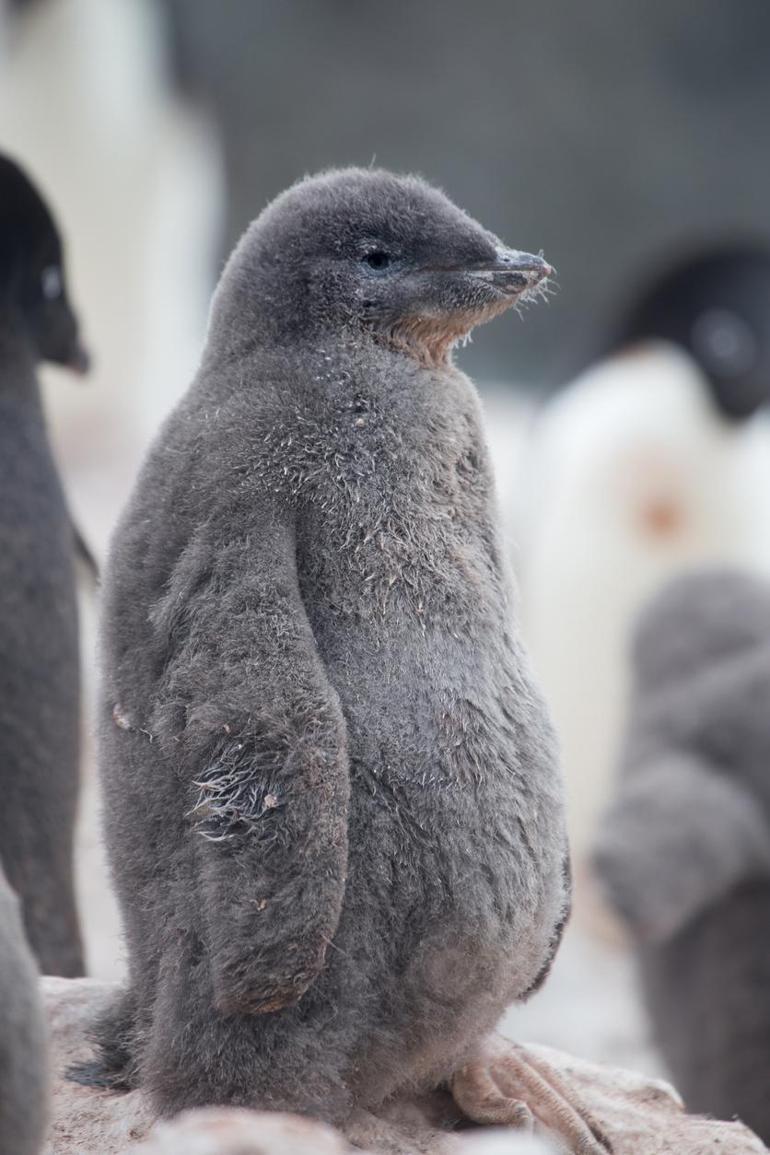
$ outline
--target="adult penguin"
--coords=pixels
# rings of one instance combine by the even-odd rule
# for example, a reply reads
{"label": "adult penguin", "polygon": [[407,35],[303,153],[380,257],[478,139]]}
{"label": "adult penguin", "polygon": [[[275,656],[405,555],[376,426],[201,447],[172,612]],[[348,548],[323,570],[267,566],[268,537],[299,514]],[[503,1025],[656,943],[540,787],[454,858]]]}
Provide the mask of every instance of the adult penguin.
{"label": "adult penguin", "polygon": [[8,157],[0,156],[0,794],[0,858],[9,882],[20,899],[27,937],[43,973],[78,976],[84,968],[73,881],[73,839],[79,776],[79,652],[74,570],[75,537],[46,433],[37,372],[41,360],[65,365],[82,374],[88,365],[66,289],[62,242],[50,211],[25,173]]}
{"label": "adult penguin", "polygon": [[659,270],[643,285],[614,327],[595,362],[545,408],[534,431],[521,482],[520,551],[524,633],[562,742],[571,846],[580,868],[609,791],[627,695],[627,649],[630,625],[642,604],[674,574],[700,564],[730,562],[758,569],[770,568],[765,529],[770,488],[770,429],[757,412],[770,393],[770,250],[760,243],[735,243],[702,249]]}

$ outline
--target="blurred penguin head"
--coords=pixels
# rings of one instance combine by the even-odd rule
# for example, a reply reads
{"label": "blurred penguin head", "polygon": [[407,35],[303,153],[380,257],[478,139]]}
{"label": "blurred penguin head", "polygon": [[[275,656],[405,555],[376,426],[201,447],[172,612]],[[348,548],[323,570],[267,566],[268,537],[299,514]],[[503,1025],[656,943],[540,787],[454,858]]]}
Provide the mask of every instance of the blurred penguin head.
{"label": "blurred penguin head", "polygon": [[730,659],[745,651],[770,642],[770,584],[757,577],[732,569],[714,569],[694,572],[675,579],[653,598],[638,617],[633,642],[632,656],[635,679],[640,688],[656,688],[663,684],[691,677],[708,665]]}
{"label": "blurred penguin head", "polygon": [[613,342],[614,350],[648,340],[665,340],[680,348],[695,361],[708,382],[717,408],[729,421],[745,420],[770,398],[770,248],[759,242],[727,244],[699,251],[665,267],[647,283],[625,315]]}
{"label": "blurred penguin head", "polygon": [[88,356],[80,342],[78,324],[67,295],[62,242],[53,218],[42,198],[20,167],[8,157],[0,154],[0,309],[5,316],[0,323],[19,325],[27,337],[36,359],[63,365],[83,374],[88,368]]}
{"label": "blurred penguin head", "polygon": [[508,249],[443,195],[418,178],[397,176],[383,170],[345,169],[305,179],[279,196],[250,227],[231,258],[217,293],[212,314],[212,335],[235,346],[250,318],[263,337],[298,339],[348,331],[359,338],[366,333],[427,363],[442,364],[454,344],[466,337],[472,328],[511,307],[542,284],[552,270],[541,257]]}

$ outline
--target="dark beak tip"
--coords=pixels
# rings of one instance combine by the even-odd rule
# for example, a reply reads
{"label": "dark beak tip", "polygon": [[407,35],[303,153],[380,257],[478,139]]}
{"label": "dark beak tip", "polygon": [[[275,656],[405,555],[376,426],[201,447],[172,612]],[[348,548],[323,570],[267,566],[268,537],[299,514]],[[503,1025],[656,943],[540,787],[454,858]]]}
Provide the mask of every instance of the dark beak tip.
{"label": "dark beak tip", "polygon": [[66,366],[73,372],[80,376],[85,376],[91,370],[92,360],[90,354],[82,345],[78,345],[69,359]]}
{"label": "dark beak tip", "polygon": [[535,284],[553,275],[554,271],[553,267],[542,258],[523,254],[518,266],[519,270]]}
{"label": "dark beak tip", "polygon": [[498,250],[496,266],[500,273],[508,272],[522,276],[533,286],[553,275],[555,271],[541,256],[510,249]]}

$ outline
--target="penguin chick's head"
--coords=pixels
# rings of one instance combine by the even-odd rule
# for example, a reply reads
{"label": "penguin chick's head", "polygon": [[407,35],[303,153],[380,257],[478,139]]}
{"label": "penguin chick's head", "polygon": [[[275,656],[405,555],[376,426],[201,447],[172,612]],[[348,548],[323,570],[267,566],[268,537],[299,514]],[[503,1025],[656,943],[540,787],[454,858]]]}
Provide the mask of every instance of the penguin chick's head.
{"label": "penguin chick's head", "polygon": [[760,242],[713,245],[666,265],[649,280],[626,315],[613,343],[615,348],[651,339],[662,339],[679,347],[696,362],[708,383],[713,399],[722,415],[733,421],[745,420],[770,398],[770,248]]}
{"label": "penguin chick's head", "polygon": [[543,286],[552,270],[541,257],[509,249],[436,190],[416,177],[399,177],[383,170],[346,169],[307,178],[280,195],[249,228],[229,261],[214,301],[211,333],[231,350],[264,340],[318,338],[326,332],[347,332],[359,339],[364,334],[416,357],[421,363],[439,365],[446,361],[453,346],[469,334],[473,327],[494,317]]}
{"label": "penguin chick's head", "polygon": [[88,368],[88,357],[79,340],[78,324],[67,295],[61,238],[51,214],[42,198],[20,167],[7,156],[0,155],[0,326],[18,326],[30,344],[35,358],[61,364],[83,374]]}
{"label": "penguin chick's head", "polygon": [[693,572],[674,579],[646,606],[638,618],[633,641],[633,666],[638,687],[655,687],[691,677],[710,665],[724,661],[770,641],[770,584],[760,578],[738,570],[716,569]]}

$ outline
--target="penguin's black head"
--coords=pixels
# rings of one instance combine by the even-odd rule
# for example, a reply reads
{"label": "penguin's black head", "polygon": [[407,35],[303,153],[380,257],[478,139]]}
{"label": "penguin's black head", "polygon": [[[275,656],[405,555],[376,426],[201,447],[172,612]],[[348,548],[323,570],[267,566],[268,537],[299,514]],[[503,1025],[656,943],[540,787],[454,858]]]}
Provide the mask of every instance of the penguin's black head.
{"label": "penguin's black head", "polygon": [[636,624],[633,643],[633,663],[637,684],[653,689],[698,674],[712,664],[727,660],[756,646],[766,646],[770,637],[770,584],[759,578],[739,570],[716,569],[691,572],[679,577],[667,584],[642,611]]}
{"label": "penguin's black head", "polygon": [[734,244],[702,251],[666,268],[649,282],[621,325],[615,347],[657,338],[676,344],[695,360],[709,383],[717,408],[730,420],[739,421],[749,417],[770,398],[770,249],[760,244]]}
{"label": "penguin's black head", "polygon": [[473,327],[501,313],[539,288],[552,271],[541,257],[509,249],[441,194],[416,177],[399,177],[384,171],[350,168],[303,180],[276,199],[248,230],[227,268],[214,310],[214,325],[233,323],[236,315],[261,313],[272,332],[316,333],[320,330],[364,330],[427,363],[442,363],[455,343],[465,337]]}
{"label": "penguin's black head", "polygon": [[78,325],[67,295],[61,238],[46,204],[18,165],[6,156],[0,155],[0,314],[0,324],[18,325],[24,333],[36,358],[60,364],[82,373],[88,369],[88,357],[79,340]]}

